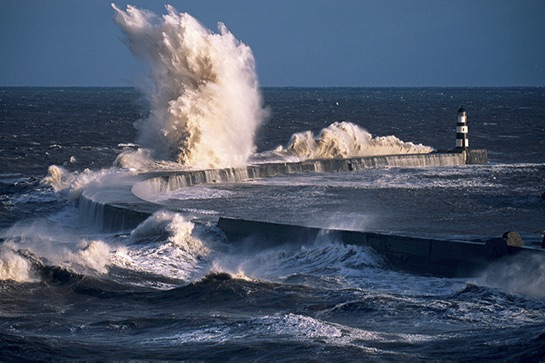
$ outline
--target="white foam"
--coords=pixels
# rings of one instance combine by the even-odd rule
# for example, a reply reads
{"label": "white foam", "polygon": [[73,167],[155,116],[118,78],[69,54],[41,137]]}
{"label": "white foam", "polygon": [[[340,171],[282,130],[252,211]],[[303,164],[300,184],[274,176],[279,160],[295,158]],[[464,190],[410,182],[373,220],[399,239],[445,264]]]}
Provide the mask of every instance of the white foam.
{"label": "white foam", "polygon": [[64,168],[56,165],[51,165],[48,169],[48,175],[41,180],[42,184],[52,187],[54,191],[72,200],[78,199],[84,189],[92,185],[97,186],[105,186],[118,185],[121,180],[130,174],[129,172],[113,168],[103,169],[97,171],[93,171],[86,169],[81,172],[70,172]]}
{"label": "white foam", "polygon": [[108,274],[108,267],[111,263],[111,257],[110,257],[112,249],[107,243],[99,240],[94,240],[89,242],[83,240],[78,244],[79,250],[73,251],[68,250],[64,255],[65,258],[64,265],[67,261],[69,267],[80,266],[102,274]]}
{"label": "white foam", "polygon": [[359,347],[361,350],[376,354],[382,350],[375,347],[379,343],[397,343],[401,342],[410,343],[423,342],[437,340],[437,336],[413,334],[390,334],[381,332],[359,329],[338,324],[299,314],[287,313],[275,315],[267,315],[237,322],[237,324],[217,322],[213,325],[197,329],[184,331],[178,334],[164,337],[157,337],[145,343],[153,345],[162,342],[174,342],[179,344],[201,342],[219,343],[224,342],[243,342],[247,344],[253,341],[270,340],[276,342],[284,340],[315,343],[320,342],[332,345]]}
{"label": "white foam", "polygon": [[159,18],[153,13],[130,6],[124,11],[111,4],[116,11],[116,22],[126,34],[129,48],[150,67],[153,87],[145,91],[151,100],[151,112],[148,118],[140,120],[136,125],[139,132],[139,144],[153,151],[154,158],[173,160],[183,165],[204,168],[242,166],[255,150],[254,135],[266,114],[263,108],[255,68],[254,59],[250,48],[235,38],[221,22],[218,26],[219,33],[212,33],[187,13],[178,13],[172,6],[166,6],[168,13]]}
{"label": "white foam", "polygon": [[7,243],[0,246],[0,281],[5,280],[12,280],[16,282],[34,282],[38,280],[33,271],[30,262],[15,251],[16,247],[12,244]]}
{"label": "white foam", "polygon": [[328,323],[306,316],[291,313],[278,316],[265,316],[254,320],[251,324],[256,326],[255,335],[273,334],[275,335],[308,340],[318,338],[332,340],[332,341],[345,335],[341,325]]}
{"label": "white foam", "polygon": [[[0,235],[6,241],[2,246],[14,251],[27,249],[37,257],[46,259],[48,265],[55,265],[68,268],[79,273],[90,273],[107,274],[111,249],[108,243],[100,239],[89,239],[80,235],[80,231],[76,227],[61,226],[52,220],[42,219],[35,219],[28,222],[19,222],[8,229]],[[16,262],[20,261],[20,257],[7,253],[5,263],[10,265],[8,258]]]}
{"label": "white foam", "polygon": [[199,239],[193,236],[194,224],[186,219],[180,214],[168,211],[158,211],[132,231],[129,241],[133,243],[128,246],[118,248],[112,259],[113,264],[131,270],[156,274],[175,279],[189,281],[196,275],[200,274],[206,262],[207,257],[212,251]]}
{"label": "white foam", "polygon": [[182,188],[157,194],[155,195],[149,196],[149,201],[157,202],[161,202],[171,200],[185,200],[218,199],[232,196],[235,192],[214,188],[209,188],[201,186],[191,186],[193,187]]}
{"label": "white foam", "polygon": [[222,255],[215,258],[213,265],[215,270],[236,274],[242,274],[252,278],[276,281],[281,281],[293,274],[310,274],[318,276],[325,275],[338,277],[342,278],[346,276],[360,276],[365,269],[382,266],[383,259],[370,248],[350,245],[338,242],[337,238],[327,233],[318,236],[315,242],[307,245],[296,244],[276,247],[248,254]]}
{"label": "white foam", "polygon": [[424,154],[432,152],[434,148],[418,144],[418,145],[411,142],[405,142],[394,136],[373,137],[369,132],[350,122],[336,122],[321,130],[318,136],[309,131],[293,134],[289,144],[286,149],[279,148],[275,151],[275,155],[279,155],[284,154],[288,156],[295,156],[301,160],[312,159],[324,159],[358,157],[385,155],[406,154]]}

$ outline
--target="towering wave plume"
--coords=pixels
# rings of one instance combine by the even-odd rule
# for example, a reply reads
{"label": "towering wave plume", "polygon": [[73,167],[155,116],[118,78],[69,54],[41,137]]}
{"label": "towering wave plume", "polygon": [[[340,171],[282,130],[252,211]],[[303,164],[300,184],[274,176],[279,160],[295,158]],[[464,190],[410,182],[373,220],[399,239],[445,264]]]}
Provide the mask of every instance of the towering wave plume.
{"label": "towering wave plume", "polygon": [[117,13],[115,19],[127,37],[129,49],[150,66],[153,88],[148,92],[151,102],[151,112],[149,117],[138,122],[136,126],[139,131],[139,143],[152,151],[153,157],[173,160],[186,166],[201,168],[240,166],[246,164],[248,157],[255,152],[254,136],[266,113],[263,107],[256,74],[254,58],[250,48],[235,38],[222,23],[218,23],[219,33],[212,33],[187,13],[179,13],[171,6],[166,6],[168,13],[160,18],[151,12],[130,6],[124,11],[111,4]]}

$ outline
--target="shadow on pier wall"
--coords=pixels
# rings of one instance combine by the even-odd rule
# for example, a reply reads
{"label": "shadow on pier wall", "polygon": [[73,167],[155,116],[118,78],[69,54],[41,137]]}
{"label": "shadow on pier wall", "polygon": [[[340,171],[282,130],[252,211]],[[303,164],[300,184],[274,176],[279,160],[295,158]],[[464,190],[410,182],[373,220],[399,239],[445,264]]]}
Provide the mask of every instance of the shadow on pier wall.
{"label": "shadow on pier wall", "polygon": [[[537,249],[510,246],[505,242],[502,254],[498,254],[496,238],[485,242],[476,242],[412,237],[368,232],[328,229],[327,231],[338,235],[344,243],[348,244],[371,247],[380,254],[387,258],[392,267],[399,269],[422,274],[451,277],[472,277],[492,263],[522,253],[538,255],[545,259],[545,251]],[[228,218],[223,217],[219,219],[218,226],[226,235],[231,243],[243,246],[247,249],[252,248],[261,249],[273,246],[292,243],[301,244],[310,243],[314,241],[323,229],[316,227],[312,227]],[[493,245],[488,244],[493,241]]]}

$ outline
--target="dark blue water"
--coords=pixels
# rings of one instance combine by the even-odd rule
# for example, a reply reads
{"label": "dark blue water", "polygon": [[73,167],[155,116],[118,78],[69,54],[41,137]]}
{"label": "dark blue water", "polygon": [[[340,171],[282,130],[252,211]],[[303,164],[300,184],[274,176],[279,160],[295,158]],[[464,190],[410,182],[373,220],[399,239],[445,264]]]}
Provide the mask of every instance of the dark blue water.
{"label": "dark blue water", "polygon": [[224,215],[343,228],[462,238],[498,236],[509,229],[519,231],[528,246],[540,247],[545,227],[545,94],[544,88],[345,88],[275,88],[262,91],[271,115],[255,137],[259,153],[287,144],[293,133],[309,130],[316,134],[335,121],[350,121],[379,136],[394,135],[403,140],[428,145],[436,149],[451,149],[455,143],[456,111],[462,103],[468,112],[470,147],[488,149],[490,164],[483,166],[389,168],[339,174],[318,174],[187,188],[167,197],[181,212],[166,211],[156,214],[132,232],[102,233],[87,226],[70,195],[42,181],[50,165],[64,166],[75,184],[122,172],[111,166],[117,155],[137,139],[133,123],[149,114],[149,107],[138,91],[122,88],[1,88],[0,95],[0,357],[2,361],[115,361],[300,362],[315,361],[466,362],[543,361],[545,357],[545,263],[537,259],[505,261],[471,277],[453,278],[422,276],[389,269],[386,260],[371,249],[349,245],[326,232],[312,243],[294,241],[286,246],[249,251],[231,245],[213,225],[191,223],[191,211],[209,214],[212,218]]}

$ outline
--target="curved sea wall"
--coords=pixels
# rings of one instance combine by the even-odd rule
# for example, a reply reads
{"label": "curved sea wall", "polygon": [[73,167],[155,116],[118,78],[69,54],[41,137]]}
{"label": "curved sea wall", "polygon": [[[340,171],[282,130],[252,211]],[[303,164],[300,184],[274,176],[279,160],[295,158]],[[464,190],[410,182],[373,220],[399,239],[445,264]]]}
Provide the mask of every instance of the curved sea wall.
{"label": "curved sea wall", "polygon": [[487,150],[471,150],[469,151],[421,154],[393,155],[364,157],[341,159],[329,159],[309,160],[301,162],[283,163],[274,163],[246,166],[248,167],[190,171],[165,172],[136,183],[131,190],[134,195],[145,200],[153,195],[199,184],[214,183],[232,183],[259,178],[266,178],[285,175],[318,172],[340,172],[355,171],[372,168],[397,167],[408,167],[447,166],[467,164],[487,164]]}
{"label": "curved sea wall", "polygon": [[157,210],[166,208],[153,203],[153,195],[199,184],[214,183],[233,183],[258,178],[265,178],[284,175],[321,172],[341,172],[354,171],[372,168],[397,167],[408,167],[447,166],[469,164],[487,164],[487,150],[470,150],[468,151],[421,154],[393,155],[338,159],[307,160],[302,162],[286,163],[275,163],[255,165],[239,168],[233,168],[202,170],[149,172],[127,178],[117,185],[105,185],[89,187],[83,191],[79,201],[80,218],[87,224],[101,230],[108,231],[126,230],[134,228]]}
{"label": "curved sea wall", "polygon": [[[126,176],[114,183],[89,186],[82,192],[78,205],[81,218],[88,225],[104,231],[117,231],[133,229],[154,213],[166,206],[153,203],[153,195],[199,184],[212,183],[232,183],[252,179],[304,173],[356,171],[370,168],[444,166],[488,163],[486,150],[408,155],[393,155],[343,159],[311,160],[294,163],[278,163],[255,165],[242,168],[231,168],[211,170],[154,172]],[[361,231],[329,230],[332,234],[340,234],[341,239],[348,244],[369,246],[385,256],[395,267],[444,276],[466,276],[504,256],[524,254],[545,254],[545,250],[510,245],[506,240],[496,239],[481,242],[453,241],[381,234]],[[269,245],[308,241],[321,232],[323,228],[280,224],[263,221],[250,221],[220,217],[215,222],[233,244],[261,244]]]}

